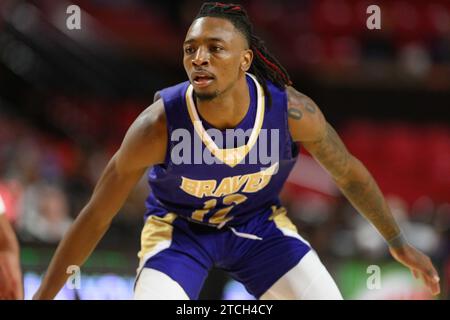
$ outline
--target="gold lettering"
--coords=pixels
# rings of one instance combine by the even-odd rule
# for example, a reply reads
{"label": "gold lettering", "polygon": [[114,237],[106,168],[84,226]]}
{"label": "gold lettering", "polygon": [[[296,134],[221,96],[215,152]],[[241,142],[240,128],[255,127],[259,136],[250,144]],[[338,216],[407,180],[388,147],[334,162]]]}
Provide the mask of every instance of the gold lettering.
{"label": "gold lettering", "polygon": [[204,217],[211,209],[215,208],[217,201],[216,199],[210,199],[205,202],[204,205],[203,209],[195,210],[192,214],[192,218],[195,220],[202,222]]}
{"label": "gold lettering", "polygon": [[197,193],[199,185],[199,181],[198,180],[194,180],[184,177],[182,177],[182,183],[180,187],[182,190],[191,195],[197,197]]}
{"label": "gold lettering", "polygon": [[251,174],[241,175],[223,178],[219,183],[215,180],[195,180],[184,177],[182,177],[182,182],[180,188],[187,193],[198,198],[202,198],[208,196],[221,197],[237,193],[243,187],[242,192],[253,193],[258,191],[266,187],[277,170],[278,166],[278,162],[262,171]]}
{"label": "gold lettering", "polygon": [[203,181],[198,181],[200,182],[199,185],[198,197],[201,198],[205,197],[206,196],[212,196],[212,192],[213,192],[215,188],[217,183],[216,180],[201,180]]}
{"label": "gold lettering", "polygon": [[221,197],[225,195],[227,195],[231,193],[231,177],[227,177],[223,179],[220,184],[215,191],[213,195],[216,197]]}
{"label": "gold lettering", "polygon": [[259,186],[258,188],[261,178],[261,173],[254,173],[256,174],[251,174],[243,190],[241,191],[251,193],[256,192],[259,190]]}

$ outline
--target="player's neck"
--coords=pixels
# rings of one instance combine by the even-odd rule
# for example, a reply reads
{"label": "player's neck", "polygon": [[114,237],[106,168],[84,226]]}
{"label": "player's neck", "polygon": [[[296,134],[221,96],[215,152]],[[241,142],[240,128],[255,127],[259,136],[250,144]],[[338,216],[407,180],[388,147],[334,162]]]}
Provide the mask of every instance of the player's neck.
{"label": "player's neck", "polygon": [[198,111],[203,118],[214,127],[221,130],[236,127],[243,119],[247,114],[250,103],[250,95],[246,79],[244,76],[242,79],[238,80],[236,84],[225,92],[213,99],[208,101],[196,99],[196,103]]}

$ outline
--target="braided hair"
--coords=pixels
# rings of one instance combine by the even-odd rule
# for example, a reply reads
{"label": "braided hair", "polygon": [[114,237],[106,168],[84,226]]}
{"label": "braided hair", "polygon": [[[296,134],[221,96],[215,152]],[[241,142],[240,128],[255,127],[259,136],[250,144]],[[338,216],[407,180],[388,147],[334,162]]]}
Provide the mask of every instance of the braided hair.
{"label": "braided hair", "polygon": [[278,61],[268,50],[262,40],[254,34],[252,25],[246,11],[242,6],[235,4],[227,4],[216,2],[207,2],[202,5],[195,19],[203,17],[215,17],[227,19],[243,34],[249,44],[249,48],[253,51],[254,55],[252,63],[249,72],[255,75],[259,83],[261,84],[268,99],[269,105],[271,105],[271,96],[266,84],[266,80],[270,81],[279,88],[283,89],[287,86],[292,85],[289,75],[285,69]]}

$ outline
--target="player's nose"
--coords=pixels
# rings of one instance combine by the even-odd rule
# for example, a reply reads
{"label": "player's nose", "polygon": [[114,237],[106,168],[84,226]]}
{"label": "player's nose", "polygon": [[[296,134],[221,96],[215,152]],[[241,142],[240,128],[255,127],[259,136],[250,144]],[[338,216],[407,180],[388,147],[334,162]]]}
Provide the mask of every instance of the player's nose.
{"label": "player's nose", "polygon": [[192,60],[192,64],[195,66],[204,66],[208,64],[209,62],[209,54],[207,49],[200,47],[196,52]]}

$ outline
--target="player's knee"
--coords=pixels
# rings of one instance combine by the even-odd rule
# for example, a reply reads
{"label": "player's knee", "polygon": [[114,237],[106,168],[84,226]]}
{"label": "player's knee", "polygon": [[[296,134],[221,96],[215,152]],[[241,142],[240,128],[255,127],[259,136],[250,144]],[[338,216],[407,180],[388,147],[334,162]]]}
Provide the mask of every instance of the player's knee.
{"label": "player's knee", "polygon": [[337,286],[332,278],[326,269],[321,270],[317,277],[313,280],[309,287],[303,292],[301,294],[300,299],[305,300],[344,300]]}
{"label": "player's knee", "polygon": [[311,250],[302,259],[299,263],[282,277],[260,298],[263,299],[288,299],[311,300],[342,300],[342,296],[336,284],[327,270],[320,260],[315,252]]}
{"label": "player's knee", "polygon": [[182,287],[178,283],[162,272],[154,269],[144,268],[139,275],[134,292],[134,300],[189,300],[188,296]]}

